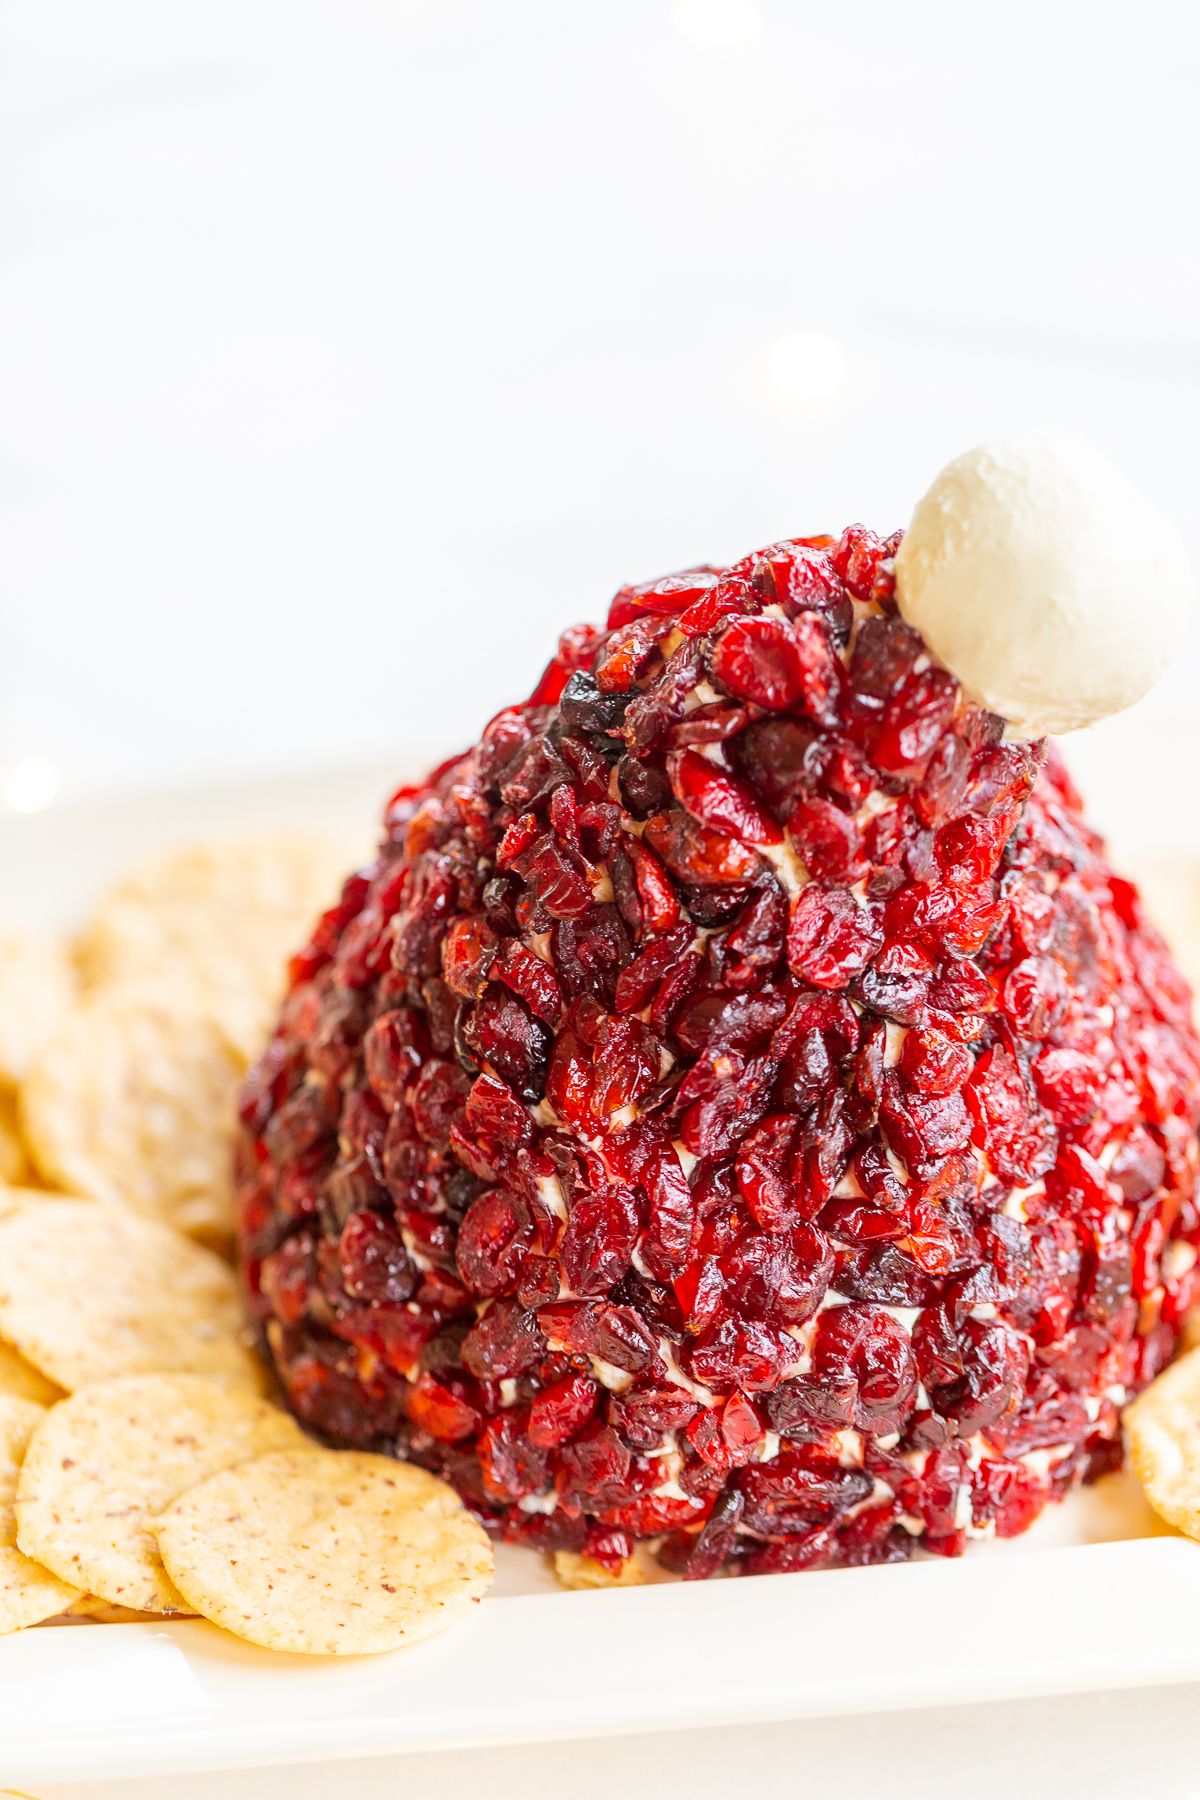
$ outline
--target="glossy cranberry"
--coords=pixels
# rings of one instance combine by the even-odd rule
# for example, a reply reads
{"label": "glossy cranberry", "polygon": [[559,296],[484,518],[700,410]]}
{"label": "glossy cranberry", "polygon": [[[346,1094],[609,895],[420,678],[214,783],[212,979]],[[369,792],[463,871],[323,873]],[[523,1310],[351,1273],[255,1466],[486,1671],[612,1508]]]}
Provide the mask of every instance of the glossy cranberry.
{"label": "glossy cranberry", "polygon": [[1057,1134],[1053,1124],[1038,1103],[1010,1054],[1000,1047],[987,1052],[978,1060],[966,1091],[976,1119],[976,1134],[986,1147],[1001,1178],[1024,1184],[1046,1173],[1053,1166],[1057,1149]]}
{"label": "glossy cranberry", "polygon": [[956,707],[957,689],[952,677],[944,670],[934,667],[914,672],[884,707],[882,723],[871,750],[874,765],[884,773],[916,782],[924,773],[926,766]]}
{"label": "glossy cranberry", "polygon": [[471,1049],[523,1098],[536,1100],[544,1089],[545,1065],[551,1043],[550,1032],[507,987],[493,982],[487,989],[471,1014],[464,1034]]}
{"label": "glossy cranberry", "polygon": [[749,882],[761,877],[762,863],[756,853],[738,838],[705,825],[683,813],[657,814],[645,825],[644,840],[679,882],[700,885],[730,885]]}
{"label": "glossy cranberry", "polygon": [[794,974],[816,986],[831,989],[844,988],[852,977],[860,974],[882,943],[882,927],[872,909],[859,903],[845,888],[824,886],[814,881],[804,887],[793,906],[787,941],[788,963]]}
{"label": "glossy cranberry", "polygon": [[854,693],[882,702],[887,701],[900,690],[924,648],[922,639],[917,631],[894,614],[866,618],[857,636],[851,660],[850,674]]}
{"label": "glossy cranberry", "polygon": [[737,1478],[744,1501],[746,1523],[765,1536],[786,1535],[800,1526],[817,1524],[861,1502],[871,1491],[871,1478],[861,1471],[844,1468],[827,1452],[808,1447],[784,1450],[770,1463],[746,1467]]}
{"label": "glossy cranberry", "polygon": [[374,1212],[359,1212],[351,1215],[343,1227],[338,1246],[342,1283],[347,1293],[356,1299],[378,1304],[399,1304],[409,1299],[416,1288],[416,1275],[399,1231],[395,1226]]}
{"label": "glossy cranberry", "polygon": [[[1105,1070],[1097,1058],[1078,1050],[1051,1047],[1041,1052],[1032,1065],[1037,1091],[1044,1105],[1060,1126],[1077,1127],[1085,1124],[1097,1113],[1105,1083]],[[1150,1187],[1159,1185],[1156,1179]]]}
{"label": "glossy cranberry", "polygon": [[751,843],[777,844],[783,835],[777,823],[762,807],[756,795],[745,783],[729,774],[708,758],[693,750],[685,749],[672,754],[668,764],[672,786],[681,804],[702,823]]}
{"label": "glossy cranberry", "polygon": [[713,674],[728,693],[772,711],[785,711],[795,707],[819,725],[837,725],[845,675],[822,626],[814,617],[806,616],[791,624],[771,618],[746,618],[733,622],[721,635],[712,656]]}
{"label": "glossy cranberry", "polygon": [[628,1269],[640,1227],[638,1211],[632,1195],[618,1187],[598,1193],[582,1195],[575,1200],[559,1246],[559,1254],[567,1281],[576,1293],[589,1295],[602,1294],[611,1289]]}
{"label": "glossy cranberry", "polygon": [[922,1094],[942,1096],[955,1092],[963,1086],[973,1070],[973,1059],[968,1049],[949,1035],[932,1027],[926,1027],[906,1033],[901,1055],[901,1069],[908,1082]]}
{"label": "glossy cranberry", "polygon": [[864,856],[860,831],[852,818],[837,806],[817,796],[799,799],[788,817],[788,830],[797,851],[811,876],[818,881],[850,884],[865,876],[867,864]]}
{"label": "glossy cranberry", "polygon": [[1015,1406],[1021,1396],[1029,1363],[1029,1351],[1026,1342],[1006,1325],[969,1318],[959,1328],[956,1354],[961,1363],[961,1374],[946,1384],[933,1389],[931,1396],[936,1410],[954,1420],[963,1437],[991,1428]]}
{"label": "glossy cranberry", "polygon": [[701,1333],[691,1348],[690,1366],[697,1379],[724,1392],[734,1388],[749,1393],[767,1390],[776,1385],[793,1353],[793,1341],[783,1331],[752,1320],[730,1319]]}
{"label": "glossy cranberry", "polygon": [[440,1442],[455,1442],[474,1437],[481,1427],[479,1412],[461,1395],[428,1375],[421,1375],[406,1396],[408,1415],[414,1426]]}
{"label": "glossy cranberry", "polygon": [[813,1349],[813,1369],[819,1377],[852,1376],[858,1385],[854,1419],[862,1428],[877,1431],[896,1429],[913,1401],[916,1385],[916,1371],[909,1337],[902,1326],[881,1308],[848,1303],[821,1313]]}
{"label": "glossy cranberry", "polygon": [[474,1293],[487,1298],[511,1292],[517,1285],[533,1233],[530,1211],[520,1196],[500,1188],[482,1195],[471,1204],[462,1221],[456,1247],[457,1268],[465,1284]]}
{"label": "glossy cranberry", "polygon": [[1002,996],[1004,1010],[1020,1035],[1029,1040],[1046,1039],[1061,1018],[1068,1002],[1068,989],[1065,975],[1059,964],[1047,957],[1027,958],[1011,969],[1005,981]]}
{"label": "glossy cranberry", "polygon": [[596,1383],[586,1376],[576,1374],[566,1376],[542,1389],[533,1400],[530,1411],[529,1434],[532,1443],[542,1449],[555,1448],[568,1441],[583,1429],[595,1411],[599,1394]]}
{"label": "glossy cranberry", "polygon": [[501,1412],[487,1424],[479,1439],[478,1451],[484,1489],[489,1499],[504,1503],[517,1501],[540,1490],[547,1479],[548,1465],[545,1457],[531,1441],[526,1424],[516,1412]]}
{"label": "glossy cranberry", "polygon": [[802,1224],[785,1233],[748,1235],[723,1259],[724,1291],[730,1304],[748,1316],[787,1325],[800,1325],[815,1312],[828,1286],[833,1270],[833,1255],[822,1233],[812,1224]]}
{"label": "glossy cranberry", "polygon": [[538,1362],[544,1351],[544,1341],[535,1315],[511,1300],[497,1300],[481,1315],[464,1340],[462,1351],[464,1365],[472,1374],[482,1379],[498,1380],[522,1374]]}

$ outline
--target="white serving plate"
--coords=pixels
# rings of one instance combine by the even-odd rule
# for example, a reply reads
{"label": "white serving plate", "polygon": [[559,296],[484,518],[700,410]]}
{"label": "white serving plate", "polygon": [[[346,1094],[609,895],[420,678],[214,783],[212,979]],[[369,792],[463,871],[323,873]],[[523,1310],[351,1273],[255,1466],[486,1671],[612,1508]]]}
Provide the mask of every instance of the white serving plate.
{"label": "white serving plate", "polygon": [[1200,1680],[1200,1545],[1159,1534],[1129,1481],[1117,1476],[1058,1508],[1018,1543],[976,1547],[957,1563],[928,1558],[905,1565],[605,1591],[560,1593],[531,1553],[503,1550],[498,1586],[464,1627],[407,1651],[375,1659],[309,1659],[264,1653],[198,1621],[37,1629],[0,1641],[0,1781],[13,1785],[166,1775],[575,1737],[582,1738],[1174,1684]]}
{"label": "white serving plate", "polygon": [[[0,1783],[9,1786],[189,1773],[474,1746],[847,1714],[1200,1681],[1200,1546],[1165,1533],[1123,1474],[1050,1510],[1028,1535],[1009,1544],[976,1544],[960,1562],[923,1558],[901,1566],[579,1593],[561,1593],[532,1553],[503,1549],[496,1587],[466,1627],[408,1651],[377,1659],[300,1659],[260,1652],[199,1621],[43,1628],[0,1640]],[[107,878],[143,850],[187,835],[248,829],[267,822],[337,824],[365,846],[390,774],[377,770],[53,811],[31,819],[0,819],[5,914],[65,923]]]}

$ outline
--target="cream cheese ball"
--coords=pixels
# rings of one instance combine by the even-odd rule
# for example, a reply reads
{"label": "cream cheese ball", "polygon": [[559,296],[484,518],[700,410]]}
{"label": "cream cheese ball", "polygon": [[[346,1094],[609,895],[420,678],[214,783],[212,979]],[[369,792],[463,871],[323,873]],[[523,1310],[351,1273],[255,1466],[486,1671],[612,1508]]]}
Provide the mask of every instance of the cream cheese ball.
{"label": "cream cheese ball", "polygon": [[237,1233],[249,1310],[292,1410],[329,1445],[405,1457],[444,1477],[495,1535],[569,1559],[562,1572],[623,1576],[642,1543],[686,1578],[892,1561],[1024,1531],[1044,1505],[1120,1459],[1120,1406],[1163,1367],[1200,1292],[1200,1051],[1188,993],[1129,883],[1112,872],[1052,745],[1003,741],[1003,720],[970,702],[894,606],[894,539],[853,525],[840,536],[779,540],[725,568],[700,567],[621,589],[602,628],[570,627],[527,701],[495,713],[473,748],[388,803],[377,860],[349,880],[296,957],[276,1031],[243,1088],[237,1161]]}
{"label": "cream cheese ball", "polygon": [[1187,554],[1178,528],[1151,506],[1107,457],[1070,436],[1021,435],[982,444],[947,464],[919,503],[895,559],[899,610],[973,699],[1008,721],[1010,737],[1033,738],[1076,730],[1132,706],[1151,688],[1176,653],[1192,611],[1193,589]]}

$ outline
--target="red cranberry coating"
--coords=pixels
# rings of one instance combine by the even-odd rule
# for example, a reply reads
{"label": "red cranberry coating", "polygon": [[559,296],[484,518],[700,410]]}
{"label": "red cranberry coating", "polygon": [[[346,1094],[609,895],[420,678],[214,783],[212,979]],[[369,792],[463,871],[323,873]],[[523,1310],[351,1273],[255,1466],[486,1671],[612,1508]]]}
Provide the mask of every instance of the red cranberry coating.
{"label": "red cranberry coating", "polygon": [[495,1533],[542,1549],[575,1548],[616,1569],[641,1536],[686,1577],[897,1559],[918,1544],[953,1555],[973,1536],[1023,1531],[1043,1506],[1120,1455],[1119,1403],[1163,1366],[1197,1288],[1200,1059],[1185,988],[1130,884],[1112,875],[1059,761],[1042,746],[1005,743],[1001,722],[969,704],[894,610],[891,540],[854,526],[840,538],[777,543],[726,570],[699,569],[620,591],[606,628],[568,631],[530,701],[497,714],[472,750],[389,802],[377,861],[354,875],[297,958],[276,1033],[245,1087],[237,1162],[241,1264],[253,1315],[295,1413],[333,1443],[384,1449],[442,1472]]}

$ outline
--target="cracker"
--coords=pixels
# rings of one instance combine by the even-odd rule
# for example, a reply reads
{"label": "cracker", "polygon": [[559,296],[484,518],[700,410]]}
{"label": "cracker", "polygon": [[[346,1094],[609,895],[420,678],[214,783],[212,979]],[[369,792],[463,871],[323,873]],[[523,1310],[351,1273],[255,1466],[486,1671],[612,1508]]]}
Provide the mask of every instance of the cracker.
{"label": "cracker", "polygon": [[210,1240],[227,1241],[232,1229],[231,1163],[237,1089],[246,1063],[221,1022],[204,1008],[200,998],[164,984],[153,992],[146,987],[105,990],[79,1007],[42,1048],[21,1091],[21,1117],[31,1154],[42,1177],[68,1190],[130,1209]]}
{"label": "cracker", "polygon": [[205,991],[250,1059],[261,1047],[284,988],[287,958],[305,942],[321,912],[335,900],[353,857],[345,841],[320,834],[295,832],[180,847],[149,861],[120,881],[103,899],[75,947],[85,982],[92,986],[162,978],[185,982]]}
{"label": "cracker", "polygon": [[261,1389],[261,1366],[242,1340],[242,1311],[234,1273],[218,1256],[162,1225],[87,1200],[42,1197],[0,1211],[0,1337],[52,1381],[67,1391],[129,1373],[183,1371],[209,1375],[227,1384]]}
{"label": "cracker", "polygon": [[45,1416],[44,1409],[29,1401],[0,1395],[0,1635],[33,1625],[58,1615],[79,1598],[78,1590],[64,1583],[21,1553],[17,1546],[14,1504],[21,1464],[32,1433]]}
{"label": "cracker", "polygon": [[[66,1621],[83,1620],[99,1624],[145,1623],[148,1619],[161,1616],[112,1604],[94,1595],[85,1595],[68,1608],[63,1616]],[[173,1616],[195,1616],[188,1612],[182,1615],[177,1611]]]}
{"label": "cracker", "polygon": [[649,1576],[640,1558],[635,1554],[626,1559],[619,1572],[614,1573],[592,1558],[571,1551],[558,1551],[553,1554],[552,1562],[554,1574],[560,1585],[569,1590],[581,1590],[642,1585],[648,1581]]}
{"label": "cracker", "polygon": [[60,1577],[110,1605],[166,1615],[190,1610],[164,1571],[146,1521],[204,1478],[232,1465],[277,1449],[303,1447],[307,1441],[290,1416],[251,1394],[227,1390],[203,1377],[186,1374],[133,1375],[86,1388],[53,1409],[35,1430],[24,1461],[17,1498],[19,1548]]}
{"label": "cracker", "polygon": [[493,1557],[486,1535],[449,1487],[424,1471],[378,1455],[310,1449],[275,1453],[214,1475],[185,1494],[152,1524],[168,1574],[187,1601],[209,1620],[263,1647],[298,1653],[344,1655],[392,1650],[434,1634],[461,1618],[492,1581]]}
{"label": "cracker", "polygon": [[0,1184],[18,1183],[27,1178],[28,1170],[24,1139],[17,1115],[15,1096],[0,1088]]}
{"label": "cracker", "polygon": [[1180,1342],[1180,1351],[1188,1351],[1200,1348],[1200,1306],[1194,1307],[1184,1318]]}
{"label": "cracker", "polygon": [[1151,1506],[1162,1518],[1186,1534],[1200,1540],[1200,1349],[1193,1350],[1163,1372],[1125,1412],[1131,1462]]}
{"label": "cracker", "polygon": [[14,1087],[24,1080],[34,1056],[70,1010],[75,996],[75,975],[65,946],[52,936],[6,927],[0,929],[0,1087]]}
{"label": "cracker", "polygon": [[23,1358],[15,1349],[0,1340],[0,1396],[29,1401],[41,1406],[51,1406],[62,1397],[62,1390]]}

